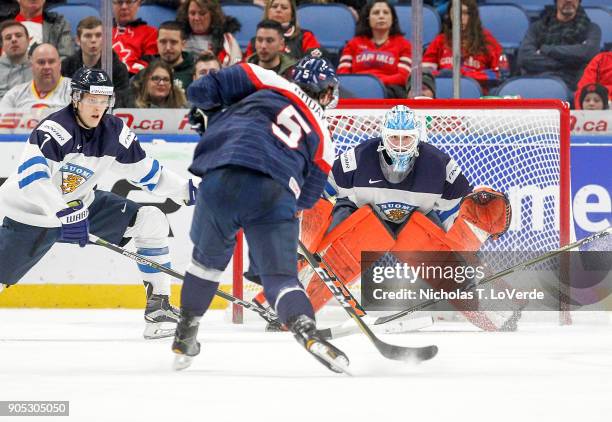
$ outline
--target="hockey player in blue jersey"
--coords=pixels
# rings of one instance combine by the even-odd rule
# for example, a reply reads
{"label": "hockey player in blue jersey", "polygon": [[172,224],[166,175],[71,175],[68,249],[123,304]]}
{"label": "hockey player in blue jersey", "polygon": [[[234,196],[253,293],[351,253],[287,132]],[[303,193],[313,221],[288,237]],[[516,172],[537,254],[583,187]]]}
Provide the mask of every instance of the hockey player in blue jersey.
{"label": "hockey player in blue jersey", "polygon": [[339,372],[349,361],[342,352],[318,336],[311,304],[297,278],[298,211],[312,207],[322,193],[334,156],[330,133],[323,113],[324,108],[335,100],[338,84],[334,69],[323,59],[307,55],[296,65],[292,83],[267,70],[251,64],[240,64],[202,78],[189,85],[188,94],[190,102],[212,116],[207,129],[196,149],[190,171],[201,178],[190,235],[194,245],[191,263],[187,270],[181,293],[181,316],[172,348],[175,354],[175,369],[182,369],[190,365],[192,358],[201,351],[196,338],[200,319],[208,308],[218,287],[221,275],[232,255],[236,233],[242,227],[249,246],[250,256],[255,262],[268,300],[282,321],[306,349],[331,370]]}
{"label": "hockey player in blue jersey", "polygon": [[[0,283],[13,286],[44,256],[57,241],[87,245],[89,232],[116,244],[126,244],[132,237],[139,253],[166,266],[170,265],[168,242],[169,227],[166,216],[156,207],[141,205],[112,193],[95,189],[97,182],[108,171],[114,172],[146,191],[189,205],[195,203],[195,189],[191,180],[185,179],[162,167],[158,161],[147,156],[139,144],[135,134],[118,118],[105,112],[114,105],[113,83],[103,70],[80,68],[71,80],[71,104],[42,120],[30,135],[17,171],[9,177],[0,190],[0,208],[5,216],[0,232]],[[147,302],[145,313],[145,339],[174,335],[174,329],[163,329],[161,323],[177,323],[178,311],[169,304],[170,281],[167,275],[143,265],[138,265],[146,288]]]}
{"label": "hockey player in blue jersey", "polygon": [[[368,140],[341,154],[334,163],[328,183],[336,194],[335,205],[323,200],[315,206],[316,221],[327,220],[328,224],[319,225],[302,222],[302,240],[309,249],[319,252],[342,280],[349,285],[357,280],[361,271],[360,263],[362,251],[476,251],[489,236],[499,236],[507,230],[510,222],[510,208],[507,198],[502,194],[486,187],[473,189],[456,162],[448,155],[426,142],[427,132],[424,120],[415,115],[414,111],[403,105],[397,105],[385,113],[381,128],[381,136]],[[304,264],[301,274],[316,311],[320,309],[332,296]],[[467,314],[469,319],[484,330],[508,329],[512,312],[500,318],[500,314],[481,315]],[[312,218],[313,214],[306,212],[304,218]]]}

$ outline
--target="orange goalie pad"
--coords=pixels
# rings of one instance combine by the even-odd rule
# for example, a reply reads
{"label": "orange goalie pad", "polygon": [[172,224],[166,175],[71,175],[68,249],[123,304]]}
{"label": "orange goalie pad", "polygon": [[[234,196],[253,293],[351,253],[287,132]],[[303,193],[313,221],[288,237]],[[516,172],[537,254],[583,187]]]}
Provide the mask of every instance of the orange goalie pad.
{"label": "orange goalie pad", "polygon": [[392,249],[394,251],[476,251],[481,246],[482,242],[465,224],[462,220],[457,219],[449,231],[447,232],[420,212],[414,211],[406,224],[398,234],[396,242]]}
{"label": "orange goalie pad", "polygon": [[323,238],[327,229],[331,223],[332,217],[333,204],[328,200],[321,198],[315,204],[312,208],[303,211],[300,223],[300,239],[309,251],[317,250],[316,249]]}
{"label": "orange goalie pad", "polygon": [[[366,206],[359,209],[336,227],[324,237],[316,251],[321,255],[337,277],[347,286],[355,282],[360,275],[361,267],[361,251],[386,251],[391,248],[395,241],[387,229],[370,207]],[[300,279],[307,286],[307,291],[316,312],[331,299],[332,294],[316,274],[305,267],[301,269],[301,274],[309,274]]]}
{"label": "orange goalie pad", "polygon": [[[470,228],[465,221],[457,219],[448,233],[418,211],[413,213],[403,229],[398,233],[396,242],[391,251],[405,251],[409,252],[428,251],[477,251],[482,243]],[[504,321],[498,321],[494,312],[473,311],[478,308],[478,300],[475,296],[473,299],[455,300],[448,301],[471,322],[478,327],[486,331],[497,331]],[[446,281],[434,279],[426,279],[428,284],[437,289],[453,290],[456,285],[450,284]],[[497,282],[499,286],[509,287],[501,278]],[[522,307],[526,304],[517,302],[516,307]]]}

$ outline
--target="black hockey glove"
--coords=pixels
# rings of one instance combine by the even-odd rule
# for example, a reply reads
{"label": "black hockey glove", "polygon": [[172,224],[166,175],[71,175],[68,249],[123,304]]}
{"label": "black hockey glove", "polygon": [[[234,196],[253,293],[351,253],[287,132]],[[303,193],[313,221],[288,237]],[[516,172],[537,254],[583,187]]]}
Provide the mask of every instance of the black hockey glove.
{"label": "black hockey glove", "polygon": [[188,116],[188,120],[190,124],[192,130],[196,131],[199,135],[203,135],[206,129],[208,121],[208,117],[206,113],[201,109],[197,107],[192,107],[189,112]]}

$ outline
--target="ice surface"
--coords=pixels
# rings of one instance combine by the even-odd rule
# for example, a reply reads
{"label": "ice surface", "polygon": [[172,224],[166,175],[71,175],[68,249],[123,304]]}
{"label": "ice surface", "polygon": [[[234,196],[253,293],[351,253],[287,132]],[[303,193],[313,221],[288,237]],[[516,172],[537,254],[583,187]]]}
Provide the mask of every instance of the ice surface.
{"label": "ice surface", "polygon": [[349,354],[354,378],[331,373],[299,347],[288,333],[264,333],[262,324],[239,326],[226,323],[223,311],[211,311],[203,320],[199,336],[203,349],[190,368],[178,373],[171,370],[173,355],[170,349],[171,339],[145,341],[142,337],[142,312],[122,310],[5,310],[0,310],[0,400],[70,400],[70,417],[60,420],[83,421],[306,421],[310,422],[329,421],[450,421],[612,421],[612,327],[603,325],[559,327],[550,325],[522,324],[517,333],[482,333],[463,323],[437,323],[428,332],[381,336],[388,342],[407,345],[438,344],[441,353],[433,360],[416,366],[385,360],[360,334],[336,340],[335,344]]}

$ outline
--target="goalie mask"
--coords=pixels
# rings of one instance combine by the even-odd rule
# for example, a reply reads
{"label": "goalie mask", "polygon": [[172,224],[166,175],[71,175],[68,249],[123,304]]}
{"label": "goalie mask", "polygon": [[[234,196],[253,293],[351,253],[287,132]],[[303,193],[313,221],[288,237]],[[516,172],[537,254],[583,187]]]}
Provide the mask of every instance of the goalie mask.
{"label": "goalie mask", "polygon": [[[386,113],[383,119],[381,134],[382,142],[378,150],[380,152],[384,151],[391,161],[392,172],[399,176],[399,180],[403,179],[409,172],[412,168],[415,160],[418,155],[418,146],[420,141],[425,139],[424,124],[417,118],[412,110],[405,106],[400,105],[394,107]],[[388,162],[385,157],[381,157],[381,164],[387,164]],[[389,179],[398,179],[392,175],[387,174]]]}

